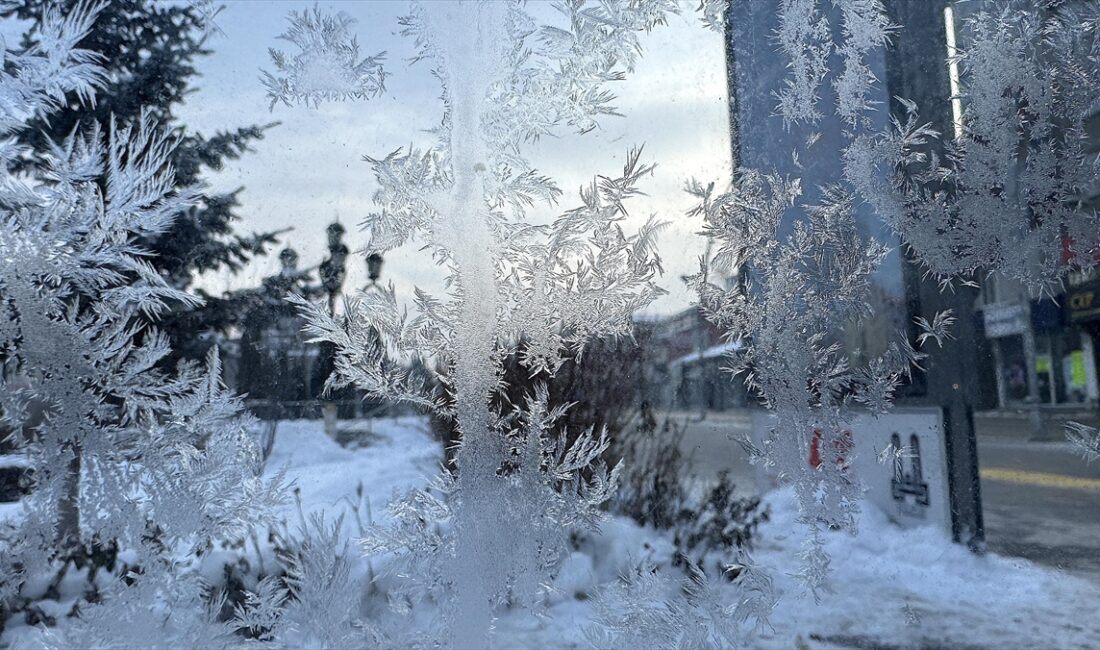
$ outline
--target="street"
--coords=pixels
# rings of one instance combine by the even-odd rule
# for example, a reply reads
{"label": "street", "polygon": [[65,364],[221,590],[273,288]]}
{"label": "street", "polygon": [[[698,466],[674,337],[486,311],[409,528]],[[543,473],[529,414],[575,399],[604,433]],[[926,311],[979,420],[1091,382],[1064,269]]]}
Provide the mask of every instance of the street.
{"label": "street", "polygon": [[[1053,423],[1048,426],[1051,442],[1030,442],[1022,420],[977,416],[976,421],[985,529],[989,550],[1003,555],[1020,557],[1100,583],[1100,462],[1086,464],[1061,437],[1060,425]],[[750,495],[756,492],[753,470],[744,451],[734,439],[750,434],[751,410],[705,413],[674,413],[674,420],[686,425],[682,450],[692,458],[694,478],[706,482],[723,469],[729,472],[739,492]]]}
{"label": "street", "polygon": [[1022,433],[1022,423],[977,417],[979,459],[986,537],[990,549],[1001,554],[1021,557],[1100,582],[1100,463],[1086,464],[1065,441],[1031,442]]}
{"label": "street", "polygon": [[703,483],[711,480],[721,471],[727,471],[734,483],[737,493],[744,495],[757,494],[753,469],[744,450],[736,440],[748,436],[751,428],[752,418],[750,410],[731,410],[720,412],[677,412],[669,416],[673,422],[686,427],[682,445],[683,454],[690,459],[694,479]]}

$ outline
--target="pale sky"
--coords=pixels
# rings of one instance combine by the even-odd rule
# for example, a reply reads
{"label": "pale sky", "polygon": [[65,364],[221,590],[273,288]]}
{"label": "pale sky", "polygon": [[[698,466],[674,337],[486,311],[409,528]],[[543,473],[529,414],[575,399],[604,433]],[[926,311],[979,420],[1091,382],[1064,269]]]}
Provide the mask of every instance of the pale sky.
{"label": "pale sky", "polygon": [[[300,252],[302,268],[315,266],[325,257],[325,227],[338,216],[349,231],[344,240],[354,252],[367,243],[356,224],[373,209],[371,197],[377,187],[363,155],[381,156],[402,146],[431,142],[425,131],[438,123],[442,115],[438,84],[425,63],[408,65],[414,49],[411,40],[399,35],[396,19],[407,11],[407,2],[320,2],[322,11],[343,11],[359,21],[353,27],[363,56],[387,51],[387,94],[376,99],[324,104],[319,108],[277,106],[272,112],[259,78],[261,68],[271,69],[268,47],[294,52],[293,45],[275,38],[285,30],[288,11],[310,8],[313,3],[282,1],[230,2],[217,21],[224,34],[210,41],[214,54],[198,62],[202,78],[178,116],[193,129],[208,135],[222,128],[279,121],[252,153],[208,179],[214,189],[246,188],[241,194],[242,231],[294,228],[283,240]],[[624,117],[604,117],[598,130],[582,136],[567,133],[528,148],[528,156],[539,171],[554,178],[565,193],[554,213],[578,205],[577,188],[596,174],[615,174],[630,146],[645,144],[644,161],[658,163],[656,173],[641,186],[649,194],[628,204],[634,222],[642,223],[652,212],[673,224],[660,243],[667,273],[660,283],[669,293],[649,310],[664,314],[687,306],[692,299],[680,277],[695,272],[706,241],[696,234],[701,224],[685,215],[693,200],[681,190],[688,179],[725,181],[729,172],[729,144],[723,37],[701,25],[692,0],[668,24],[643,37],[644,55],[632,76],[611,86]],[[413,244],[387,254],[382,281],[393,281],[400,295],[410,296],[414,284],[441,295],[441,270],[433,266],[429,255]],[[201,281],[208,291],[254,285],[278,268],[277,253],[260,259],[238,277],[210,276]],[[358,254],[349,263],[348,289],[366,284],[365,264]],[[547,11],[547,4],[529,3],[533,12]]]}

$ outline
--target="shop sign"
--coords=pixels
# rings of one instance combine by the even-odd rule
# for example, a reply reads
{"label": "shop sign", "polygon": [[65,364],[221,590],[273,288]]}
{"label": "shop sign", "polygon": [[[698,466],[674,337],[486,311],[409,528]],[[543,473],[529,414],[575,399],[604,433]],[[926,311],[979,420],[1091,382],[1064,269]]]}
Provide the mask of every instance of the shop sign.
{"label": "shop sign", "polygon": [[1082,350],[1077,350],[1070,353],[1070,371],[1069,376],[1071,385],[1076,388],[1084,388],[1087,384],[1087,373],[1085,363],[1085,356]]}
{"label": "shop sign", "polygon": [[1028,326],[1029,314],[1027,305],[1020,303],[996,303],[983,306],[983,320],[987,338],[998,338],[1023,334]]}
{"label": "shop sign", "polygon": [[1068,320],[1072,323],[1086,322],[1100,319],[1100,283],[1093,282],[1081,285],[1068,291],[1065,298]]}
{"label": "shop sign", "polygon": [[1100,278],[1097,268],[1093,268],[1087,270],[1075,271],[1068,273],[1066,277],[1066,284],[1071,288],[1076,288],[1091,284],[1095,284]]}
{"label": "shop sign", "polygon": [[[861,482],[867,502],[883,511],[891,520],[903,527],[934,525],[951,535],[952,528],[944,426],[941,409],[933,408],[897,408],[887,414],[858,413],[852,418],[834,444],[849,467],[853,479]],[[820,434],[813,433],[806,456],[797,460],[779,458],[777,463],[766,467],[764,463],[756,463],[756,485],[762,493],[779,486],[781,475],[793,475],[789,462],[805,463],[813,469],[820,465]],[[757,448],[762,448],[776,422],[774,416],[765,411],[756,411],[753,418],[752,441]]]}

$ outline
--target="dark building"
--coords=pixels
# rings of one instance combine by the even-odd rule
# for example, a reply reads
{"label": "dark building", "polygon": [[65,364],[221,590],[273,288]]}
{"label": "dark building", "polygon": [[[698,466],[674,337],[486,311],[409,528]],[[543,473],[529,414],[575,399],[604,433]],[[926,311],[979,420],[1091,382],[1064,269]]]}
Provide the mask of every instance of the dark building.
{"label": "dark building", "polygon": [[[246,394],[249,399],[284,405],[306,402],[317,398],[321,387],[314,379],[319,357],[318,345],[306,343],[306,335],[302,332],[303,322],[293,304],[281,299],[260,299],[243,319],[242,335],[234,348],[239,355],[236,361],[236,391]],[[293,249],[287,248],[279,255],[283,267],[280,273],[264,280],[269,289],[263,296],[285,296],[292,292],[311,297],[318,292],[311,284],[309,273],[297,269],[298,255]]]}

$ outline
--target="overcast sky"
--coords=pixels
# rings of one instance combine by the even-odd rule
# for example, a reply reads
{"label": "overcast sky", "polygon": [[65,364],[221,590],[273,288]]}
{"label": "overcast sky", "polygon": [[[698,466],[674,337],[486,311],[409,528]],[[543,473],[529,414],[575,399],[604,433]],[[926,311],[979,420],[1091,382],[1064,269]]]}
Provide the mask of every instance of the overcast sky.
{"label": "overcast sky", "polygon": [[[215,189],[245,188],[241,196],[242,231],[294,228],[284,239],[300,253],[303,268],[317,265],[325,255],[325,227],[337,217],[348,229],[347,244],[356,251],[367,243],[356,225],[373,209],[371,197],[377,187],[363,154],[379,156],[405,145],[431,142],[425,131],[438,123],[442,114],[438,84],[424,63],[409,65],[413,43],[398,34],[397,18],[407,11],[407,2],[320,2],[321,10],[347,13],[359,21],[353,27],[364,56],[387,51],[387,94],[371,100],[323,104],[319,109],[280,106],[271,111],[259,78],[261,68],[270,68],[268,47],[294,52],[292,45],[276,38],[286,28],[288,11],[310,8],[312,2],[229,2],[217,21],[224,34],[210,42],[214,54],[198,63],[202,76],[179,117],[202,134],[247,124],[279,122],[248,156],[208,179]],[[685,307],[691,299],[680,276],[694,272],[706,242],[696,234],[701,224],[683,215],[693,202],[682,190],[686,179],[719,180],[729,177],[729,143],[724,58],[721,36],[701,26],[692,0],[668,24],[643,37],[644,57],[628,80],[612,85],[622,117],[604,117],[599,130],[582,136],[567,134],[529,148],[529,157],[540,171],[553,177],[566,192],[555,212],[578,205],[577,187],[595,174],[615,174],[631,146],[645,144],[644,160],[658,165],[655,175],[642,186],[648,194],[628,204],[633,222],[640,223],[653,212],[672,223],[660,246],[667,268],[662,284],[670,293],[650,310],[664,314]],[[387,254],[383,280],[393,282],[406,297],[415,284],[439,293],[442,272],[414,245]],[[277,255],[271,255],[235,278],[221,275],[204,278],[202,285],[211,290],[253,285],[278,268]],[[365,266],[360,255],[349,263],[348,289],[366,284]],[[549,7],[532,3],[535,12]]]}

